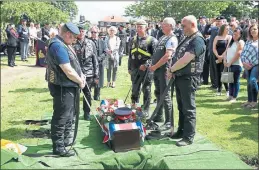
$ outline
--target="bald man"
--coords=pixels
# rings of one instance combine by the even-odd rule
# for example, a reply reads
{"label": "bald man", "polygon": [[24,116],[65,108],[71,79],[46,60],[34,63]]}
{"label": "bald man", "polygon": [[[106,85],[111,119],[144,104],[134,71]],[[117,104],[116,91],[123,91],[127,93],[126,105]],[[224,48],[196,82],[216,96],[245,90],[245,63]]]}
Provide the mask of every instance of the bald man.
{"label": "bald man", "polygon": [[202,73],[206,48],[205,41],[202,35],[198,30],[196,18],[192,15],[188,15],[182,19],[182,25],[185,36],[186,36],[177,47],[174,57],[172,59],[172,68],[168,69],[168,73],[169,77],[174,76],[175,80],[175,84],[176,96],[178,106],[179,114],[179,123],[177,132],[175,134],[172,127],[170,136],[173,138],[183,138],[175,144],[178,146],[184,146],[192,144],[194,139],[196,122],[196,112],[195,97],[195,93],[199,79],[199,75]]}

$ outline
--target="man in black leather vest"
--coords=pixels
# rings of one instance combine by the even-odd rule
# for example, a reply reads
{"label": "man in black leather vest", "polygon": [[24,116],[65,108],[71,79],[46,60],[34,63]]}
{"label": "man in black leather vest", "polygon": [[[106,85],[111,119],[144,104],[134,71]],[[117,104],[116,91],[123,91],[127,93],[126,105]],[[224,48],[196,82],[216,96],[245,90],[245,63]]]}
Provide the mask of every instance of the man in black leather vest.
{"label": "man in black leather vest", "polygon": [[[97,53],[95,45],[93,41],[87,38],[85,38],[85,31],[82,25],[77,26],[79,27],[80,33],[73,47],[75,49],[82,71],[86,78],[86,85],[84,89],[83,88],[83,92],[90,106],[91,106],[91,89],[96,85],[94,84],[98,84],[99,78],[99,70],[98,66]],[[90,120],[90,108],[84,98],[83,102],[84,118],[86,120]]]}
{"label": "man in black leather vest", "polygon": [[182,23],[184,33],[186,37],[178,46],[172,61],[172,67],[167,71],[170,78],[172,74],[175,78],[175,84],[177,103],[178,103],[179,117],[178,129],[176,133],[171,132],[171,138],[183,138],[175,144],[178,146],[184,146],[192,144],[194,139],[196,122],[196,116],[195,93],[199,78],[200,73],[202,73],[205,53],[206,49],[205,41],[201,33],[198,31],[196,18],[191,15],[183,18]]}
{"label": "man in black leather vest", "polygon": [[[162,25],[162,29],[164,34],[159,40],[155,49],[154,53],[152,57],[152,66],[148,68],[155,73],[154,74],[155,94],[157,101],[158,104],[163,93],[169,83],[166,78],[166,73],[167,69],[170,65],[172,56],[176,48],[178,43],[177,38],[173,33],[176,24],[174,19],[172,18],[165,18],[163,21]],[[169,91],[168,91],[163,100],[164,100],[163,105],[165,113],[165,124],[161,127],[161,130],[165,128],[165,130],[171,128],[172,120],[172,104],[171,97]],[[162,105],[159,109],[158,114],[155,116],[154,121],[157,122],[163,122],[162,115],[163,114]]]}
{"label": "man in black leather vest", "polygon": [[71,45],[75,40],[79,32],[78,28],[74,24],[70,23],[66,23],[61,29],[61,34],[51,39],[46,56],[47,63],[48,63],[46,71],[46,80],[48,81],[48,85],[50,93],[53,98],[53,107],[54,111],[51,123],[51,137],[53,144],[53,154],[65,157],[76,155],[73,151],[67,151],[65,147],[72,144],[65,142],[66,138],[65,135],[71,131],[72,123],[73,118],[75,114],[79,114],[79,101],[80,95],[79,86],[82,90],[85,85],[85,78],[81,71],[80,65],[77,59],[76,54]]}
{"label": "man in black leather vest", "polygon": [[147,117],[149,114],[149,109],[151,98],[151,88],[153,76],[153,73],[147,70],[148,64],[149,63],[151,63],[151,58],[153,54],[154,49],[156,45],[157,41],[154,37],[147,35],[146,31],[147,25],[147,24],[144,20],[140,20],[136,23],[137,27],[137,35],[133,37],[131,44],[129,57],[128,62],[128,71],[131,76],[132,86],[132,92],[131,99],[133,104],[135,104],[139,102],[140,92],[140,87],[142,83],[143,93],[143,111]]}

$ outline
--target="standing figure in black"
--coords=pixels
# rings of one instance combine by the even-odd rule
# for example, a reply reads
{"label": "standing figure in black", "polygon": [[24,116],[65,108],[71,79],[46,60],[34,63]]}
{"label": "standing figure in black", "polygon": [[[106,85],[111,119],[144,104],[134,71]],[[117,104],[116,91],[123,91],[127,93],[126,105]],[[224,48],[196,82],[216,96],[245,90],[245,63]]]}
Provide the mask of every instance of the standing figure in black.
{"label": "standing figure in black", "polygon": [[94,100],[100,100],[100,91],[101,89],[104,85],[104,60],[106,56],[105,50],[105,46],[104,41],[100,36],[99,38],[99,28],[96,26],[92,26],[94,27],[90,28],[91,33],[91,37],[90,39],[94,42],[96,47],[97,57],[99,68],[99,83],[95,85],[94,90]]}
{"label": "standing figure in black", "polygon": [[173,75],[175,78],[175,83],[176,97],[178,106],[179,114],[179,120],[177,133],[171,132],[172,138],[183,138],[175,144],[178,146],[184,146],[192,144],[194,139],[196,123],[196,114],[195,95],[195,91],[196,91],[200,73],[202,72],[206,48],[205,41],[201,33],[198,31],[196,18],[192,15],[188,15],[182,19],[182,24],[185,36],[186,36],[184,40],[179,44],[177,48],[174,56],[172,60],[172,67],[168,71],[168,75]]}
{"label": "standing figure in black", "polygon": [[151,98],[151,89],[153,74],[148,69],[147,71],[148,63],[151,63],[151,58],[157,41],[154,37],[150,36],[146,33],[147,24],[144,20],[140,20],[136,23],[137,27],[137,35],[133,37],[131,44],[129,57],[128,62],[128,71],[131,76],[132,86],[132,92],[131,99],[133,104],[137,103],[139,102],[140,92],[141,88],[140,90],[141,83],[143,86],[143,95],[144,93],[143,100],[144,109],[143,111],[146,115],[147,117],[149,114],[149,110]]}
{"label": "standing figure in black", "polygon": [[[154,73],[155,94],[158,104],[164,92],[169,82],[168,81],[166,77],[166,74],[167,70],[170,66],[171,60],[178,43],[177,37],[175,36],[173,32],[176,24],[174,19],[170,17],[163,19],[162,27],[163,33],[164,34],[159,40],[154,51],[154,53],[152,57],[152,66],[148,69]],[[161,128],[161,130],[166,130],[171,128],[172,122],[172,102],[170,92],[168,91],[165,96],[163,104],[164,105],[159,108],[158,114],[154,117],[154,122],[162,122],[164,121],[162,117],[163,115],[163,108],[164,106],[165,116],[165,120],[164,124]]]}
{"label": "standing figure in black", "polygon": [[92,109],[88,106],[90,105],[91,106],[91,89],[96,85],[94,84],[98,84],[99,78],[99,72],[97,56],[96,49],[95,45],[93,41],[87,38],[85,38],[85,31],[82,25],[79,26],[80,33],[78,37],[75,44],[74,43],[74,48],[76,52],[82,71],[86,78],[86,85],[84,89],[83,88],[83,92],[89,104],[89,105],[88,105],[84,98],[83,102],[84,118],[86,120],[90,120],[90,109]]}
{"label": "standing figure in black", "polygon": [[120,25],[118,31],[118,37],[120,38],[120,42],[119,55],[119,66],[121,66],[122,58],[126,49],[127,35],[126,31],[124,29],[124,25]]}
{"label": "standing figure in black", "polygon": [[76,54],[71,45],[75,40],[79,33],[79,29],[74,24],[70,23],[66,23],[61,29],[61,34],[56,36],[50,41],[46,56],[47,63],[48,63],[47,67],[46,78],[50,92],[50,93],[53,98],[53,108],[54,110],[51,122],[51,137],[53,144],[53,154],[65,157],[76,155],[73,150],[67,151],[65,147],[71,145],[71,143],[67,143],[65,134],[69,134],[71,130],[72,123],[74,115],[79,113],[79,103],[80,95],[79,86],[82,90],[85,85],[85,78],[81,71],[80,65],[77,59]]}
{"label": "standing figure in black", "polygon": [[15,28],[15,25],[13,24],[9,24],[6,29],[7,37],[8,38],[7,42],[7,46],[8,62],[8,66],[12,67],[15,66],[16,66],[15,63],[15,59],[17,47],[18,39],[19,36]]}

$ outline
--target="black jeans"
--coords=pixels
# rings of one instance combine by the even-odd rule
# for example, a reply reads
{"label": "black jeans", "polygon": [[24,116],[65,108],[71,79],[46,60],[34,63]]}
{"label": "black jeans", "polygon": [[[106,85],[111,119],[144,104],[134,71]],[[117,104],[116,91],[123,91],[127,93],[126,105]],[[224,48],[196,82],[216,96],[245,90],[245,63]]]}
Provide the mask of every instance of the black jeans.
{"label": "black jeans", "polygon": [[216,87],[217,85],[217,68],[215,60],[216,58],[213,52],[210,52],[210,59],[209,57],[210,62],[209,66],[210,78],[212,86]]}
{"label": "black jeans", "polygon": [[[221,92],[222,90],[221,74],[223,72],[224,68],[224,64],[223,63],[219,63],[216,65],[217,71],[217,82],[218,92]],[[228,85],[229,84],[225,83],[224,82],[225,90],[228,91]]]}
{"label": "black jeans", "polygon": [[[137,69],[133,70],[132,71],[131,77],[132,85],[132,93],[131,97],[132,103],[138,103],[141,91],[140,93],[140,87],[142,83],[143,95],[143,99],[144,111],[149,112],[150,103],[151,99],[151,91],[152,77],[152,73],[148,72],[147,74],[146,71],[141,71]],[[146,77],[146,79],[145,80],[145,75],[148,74]]]}
{"label": "black jeans", "polygon": [[[93,86],[94,88],[94,78],[92,77],[87,77],[86,80],[87,85],[85,86],[83,90],[82,90],[90,106],[91,106],[91,90]],[[91,109],[86,102],[84,98],[83,100],[83,105],[84,115],[90,114],[90,109]],[[89,89],[87,88],[89,87]],[[88,84],[88,87],[87,86]]]}
{"label": "black jeans", "polygon": [[15,57],[16,55],[17,47],[15,47],[7,46],[8,61],[8,65],[10,66],[11,65],[15,65]]}
{"label": "black jeans", "polygon": [[55,149],[60,147],[64,147],[64,140],[66,132],[71,130],[71,125],[73,121],[74,116],[77,111],[79,111],[79,99],[78,101],[79,93],[79,89],[74,87],[63,87],[49,83],[48,85],[50,92],[50,93],[53,98],[53,110],[54,110],[51,122],[51,136],[53,144],[53,148],[55,151]]}
{"label": "black jeans", "polygon": [[[160,99],[163,94],[165,89],[169,82],[168,81],[166,78],[166,69],[164,68],[160,68],[160,69],[155,71],[154,74],[155,93],[155,94],[157,101],[157,103],[159,103]],[[166,95],[164,99],[163,105],[160,107],[157,116],[153,119],[156,120],[162,119],[163,109],[164,106],[165,116],[165,123],[170,122],[172,122],[172,114],[171,116],[172,110],[172,103],[170,95],[170,90],[169,90]]]}
{"label": "black jeans", "polygon": [[209,72],[209,61],[208,60],[206,61],[205,59],[203,67],[203,71],[201,75],[202,83],[204,84],[208,84]]}
{"label": "black jeans", "polygon": [[180,77],[176,77],[175,80],[175,85],[177,104],[178,104],[179,116],[178,131],[183,131],[183,136],[184,138],[192,141],[195,135],[196,121],[196,111],[195,96],[195,92],[197,88],[198,81],[198,77],[196,76],[182,76]]}

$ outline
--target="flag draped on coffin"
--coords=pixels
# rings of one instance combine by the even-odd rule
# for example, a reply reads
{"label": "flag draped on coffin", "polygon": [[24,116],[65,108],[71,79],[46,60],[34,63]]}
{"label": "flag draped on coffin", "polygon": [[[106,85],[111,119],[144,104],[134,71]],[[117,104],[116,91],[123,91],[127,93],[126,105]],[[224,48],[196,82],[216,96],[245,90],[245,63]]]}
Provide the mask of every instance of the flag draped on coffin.
{"label": "flag draped on coffin", "polygon": [[105,131],[103,131],[105,135],[104,136],[103,143],[109,142],[108,141],[108,140],[112,140],[113,133],[116,131],[125,130],[138,129],[140,130],[140,134],[143,142],[146,134],[146,133],[144,128],[141,122],[140,121],[136,121],[136,122],[120,124],[116,124],[113,122],[111,122],[104,124],[103,129]]}
{"label": "flag draped on coffin", "polygon": [[36,66],[46,67],[46,51],[45,46],[46,48],[46,43],[41,40],[37,40],[36,47]]}

